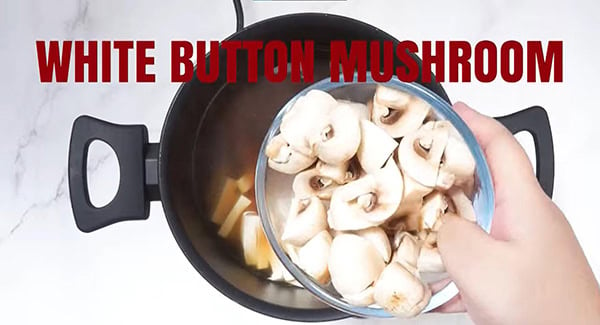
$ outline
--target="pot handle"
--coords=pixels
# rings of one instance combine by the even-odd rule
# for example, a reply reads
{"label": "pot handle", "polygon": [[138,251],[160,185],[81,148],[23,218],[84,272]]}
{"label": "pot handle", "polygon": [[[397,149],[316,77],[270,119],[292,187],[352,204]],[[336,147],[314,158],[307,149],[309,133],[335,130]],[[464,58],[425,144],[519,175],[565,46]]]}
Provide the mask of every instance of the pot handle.
{"label": "pot handle", "polygon": [[535,106],[504,116],[495,118],[514,134],[522,131],[526,131],[531,134],[534,142],[536,158],[536,176],[544,192],[552,198],[554,182],[554,171],[555,165],[553,143],[552,133],[548,116],[546,110],[539,106]]}
{"label": "pot handle", "polygon": [[[88,116],[80,116],[74,121],[71,136],[68,161],[69,167],[69,186],[72,209],[77,227],[84,232],[91,232],[120,221],[131,220],[143,220],[149,218],[149,201],[159,199],[157,187],[157,170],[158,144],[148,144],[148,131],[144,125],[118,125]],[[110,146],[116,154],[119,163],[120,179],[118,190],[113,200],[104,207],[97,208],[90,202],[87,180],[87,159],[89,147],[94,140],[101,140]]]}

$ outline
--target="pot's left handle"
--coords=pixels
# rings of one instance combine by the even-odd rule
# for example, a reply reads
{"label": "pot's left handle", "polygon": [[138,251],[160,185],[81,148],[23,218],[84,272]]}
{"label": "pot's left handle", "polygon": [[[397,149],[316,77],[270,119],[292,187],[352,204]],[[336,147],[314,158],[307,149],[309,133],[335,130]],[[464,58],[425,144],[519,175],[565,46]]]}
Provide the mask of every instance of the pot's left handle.
{"label": "pot's left handle", "polygon": [[[119,125],[100,120],[89,116],[80,116],[74,122],[71,135],[69,154],[69,186],[72,209],[77,227],[84,232],[91,232],[117,222],[128,220],[142,220],[148,218],[150,201],[159,199],[157,187],[157,176],[158,144],[148,144],[148,132],[146,127],[142,125]],[[94,140],[101,140],[110,146],[116,154],[118,160],[120,172],[120,180],[117,192],[113,200],[104,207],[97,208],[90,201],[87,179],[87,159],[89,147]]]}

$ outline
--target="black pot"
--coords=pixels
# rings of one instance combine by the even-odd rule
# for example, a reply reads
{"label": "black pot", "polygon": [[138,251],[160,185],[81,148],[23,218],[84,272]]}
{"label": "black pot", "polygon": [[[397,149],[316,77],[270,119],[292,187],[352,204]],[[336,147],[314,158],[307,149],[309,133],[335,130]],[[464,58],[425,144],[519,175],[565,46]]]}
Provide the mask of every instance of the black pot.
{"label": "black pot", "polygon": [[[278,110],[307,84],[289,82],[269,83],[261,75],[256,83],[239,82],[245,79],[243,69],[238,69],[238,83],[228,85],[225,80],[224,52],[220,52],[221,74],[217,82],[203,85],[196,79],[182,85],[174,98],[164,123],[160,143],[148,143],[147,128],[142,125],[116,125],[87,116],[78,117],[73,124],[69,155],[69,182],[71,201],[77,227],[84,232],[90,232],[120,221],[146,219],[149,214],[149,201],[160,200],[172,232],[182,251],[200,274],[216,288],[231,299],[246,307],[269,316],[296,321],[323,321],[339,319],[349,316],[320,302],[306,290],[271,283],[242,267],[222,240],[216,234],[215,226],[211,224],[209,215],[212,210],[221,183],[226,175],[235,176],[254,166],[262,140]],[[378,29],[362,22],[339,16],[324,14],[295,14],[270,19],[254,24],[231,36],[229,40],[281,40],[285,42],[307,39],[315,40],[315,81],[329,76],[329,44],[331,40],[397,40]],[[118,157],[121,177],[119,188],[114,200],[105,207],[97,208],[90,203],[86,179],[87,154],[90,143],[98,138],[110,145]],[[551,196],[554,176],[554,162],[551,132],[547,116],[542,108],[534,107],[499,119],[513,132],[526,130],[532,133],[536,148],[538,178],[546,192]],[[447,101],[447,95],[437,82],[422,84]],[[243,57],[238,55],[238,67],[246,64]]]}

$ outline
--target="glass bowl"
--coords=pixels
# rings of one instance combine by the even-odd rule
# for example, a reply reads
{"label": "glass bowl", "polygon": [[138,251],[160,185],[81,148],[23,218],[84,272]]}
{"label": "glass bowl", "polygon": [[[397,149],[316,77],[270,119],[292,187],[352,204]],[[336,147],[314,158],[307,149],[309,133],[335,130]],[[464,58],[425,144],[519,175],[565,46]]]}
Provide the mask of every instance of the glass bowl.
{"label": "glass bowl", "polygon": [[[329,78],[315,83],[301,91],[284,106],[276,116],[264,139],[258,158],[255,179],[257,207],[268,240],[281,262],[300,284],[319,299],[333,307],[354,316],[367,317],[389,318],[393,316],[381,308],[355,306],[347,302],[335,290],[331,284],[324,286],[317,282],[291,261],[282,246],[280,240],[284,227],[293,193],[292,186],[294,175],[287,175],[268,168],[265,150],[267,144],[278,132],[283,115],[291,108],[298,98],[315,89],[329,92],[334,98],[366,103],[373,97],[377,84],[379,84],[406,92],[422,99],[432,106],[436,118],[450,121],[468,146],[476,162],[475,189],[473,204],[477,222],[486,232],[490,231],[494,207],[494,196],[491,175],[482,150],[474,136],[465,123],[453,110],[451,106],[433,92],[416,83],[406,83],[395,78],[385,83],[377,83],[368,76],[366,82],[331,82]],[[433,294],[429,303],[422,312],[427,312],[445,303],[459,293],[454,283],[450,282],[447,285]]]}

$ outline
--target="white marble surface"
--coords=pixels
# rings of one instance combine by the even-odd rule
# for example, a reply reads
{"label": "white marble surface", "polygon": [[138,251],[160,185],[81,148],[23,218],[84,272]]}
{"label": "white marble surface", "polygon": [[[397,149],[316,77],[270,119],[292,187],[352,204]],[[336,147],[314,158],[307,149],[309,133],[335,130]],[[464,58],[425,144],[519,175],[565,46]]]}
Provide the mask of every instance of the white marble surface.
{"label": "white marble surface", "polygon": [[[149,221],[123,223],[92,234],[83,234],[76,229],[70,209],[66,179],[67,152],[71,123],[77,115],[88,114],[119,123],[142,123],[148,126],[151,140],[157,141],[167,108],[178,86],[169,82],[169,43],[171,39],[221,39],[233,32],[235,24],[231,1],[187,0],[106,0],[102,1],[80,0],[0,0],[0,207],[0,324],[161,324],[196,324],[213,321],[275,324],[280,322],[244,309],[221,295],[199,276],[180,251],[169,230],[159,203],[153,203]],[[246,23],[285,13],[319,11],[347,15],[377,26],[401,39],[424,40],[464,39],[472,41],[483,39],[495,40],[564,39],[564,84],[493,83],[444,84],[452,100],[464,100],[489,115],[501,115],[535,104],[543,105],[549,112],[554,134],[556,157],[555,200],[567,215],[597,276],[600,272],[600,239],[595,185],[600,181],[599,169],[600,153],[596,142],[600,135],[596,80],[600,65],[597,59],[600,1],[426,1],[384,1],[350,0],[343,2],[263,2],[244,0]],[[156,72],[157,84],[39,84],[34,43],[36,39],[155,39]],[[91,182],[105,200],[110,198],[110,186],[115,184],[116,160],[105,154],[92,155]],[[447,323],[458,324],[470,323],[465,315],[429,315],[411,322],[417,324]],[[341,324],[382,324],[392,322],[371,320],[345,320]]]}

